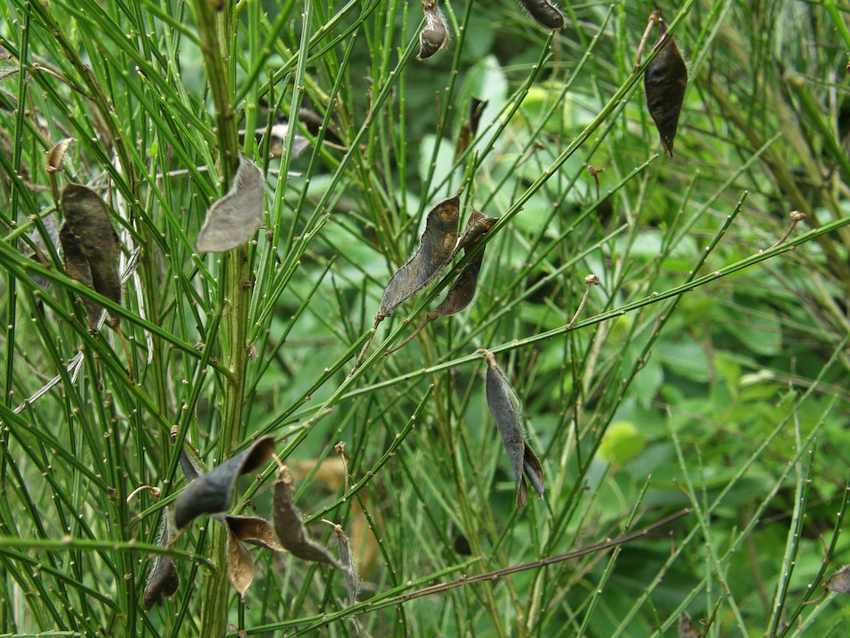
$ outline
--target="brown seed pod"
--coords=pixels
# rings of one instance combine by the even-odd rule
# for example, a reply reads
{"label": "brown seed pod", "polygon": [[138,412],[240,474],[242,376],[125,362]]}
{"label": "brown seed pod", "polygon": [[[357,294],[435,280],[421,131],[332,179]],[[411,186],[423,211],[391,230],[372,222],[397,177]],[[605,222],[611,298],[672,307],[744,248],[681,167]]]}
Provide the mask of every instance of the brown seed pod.
{"label": "brown seed pod", "polygon": [[846,565],[834,573],[829,579],[825,585],[828,591],[836,593],[850,593],[850,565]]}
{"label": "brown seed pod", "polygon": [[310,539],[304,526],[299,512],[292,502],[291,486],[293,481],[291,476],[286,468],[282,465],[274,486],[274,510],[273,514],[274,528],[281,545],[295,556],[304,560],[330,564],[345,571],[344,567],[334,558],[326,548]]}
{"label": "brown seed pod", "polygon": [[263,174],[256,165],[241,155],[239,165],[230,190],[227,194],[212,204],[207,213],[206,219],[197,239],[196,248],[199,252],[219,252],[226,251],[246,243],[263,222]]}
{"label": "brown seed pod", "polygon": [[[151,609],[154,605],[164,603],[164,599],[173,595],[179,587],[179,576],[173,559],[169,556],[158,554],[155,558],[151,570],[148,575],[143,595],[143,604],[145,609]],[[163,547],[168,547],[172,539],[169,517],[165,515],[162,522],[158,544]]]}
{"label": "brown seed pod", "polygon": [[438,6],[437,0],[422,0],[422,4],[425,20],[425,24],[420,32],[419,36],[420,46],[418,56],[419,61],[429,58],[448,45],[449,37],[449,33],[447,24],[445,18]]}
{"label": "brown seed pod", "polygon": [[516,480],[516,502],[518,507],[523,507],[527,501],[526,479],[530,483],[537,493],[542,497],[544,493],[544,477],[541,463],[532,450],[526,444],[522,426],[522,417],[520,403],[504,374],[497,364],[493,355],[485,350],[485,355],[488,365],[486,373],[486,394],[488,407],[496,422]]}
{"label": "brown seed pod", "polygon": [[[442,302],[432,311],[428,313],[427,317],[429,321],[441,316],[446,316],[454,314],[466,308],[473,300],[476,290],[478,276],[484,259],[484,250],[481,250],[475,258],[470,261],[454,282]],[[489,231],[497,220],[475,211],[470,218],[463,235],[458,243],[457,250],[463,249],[466,253],[475,247],[478,243]]]}
{"label": "brown seed pod", "polygon": [[[66,271],[69,276],[86,285],[117,303],[121,304],[121,284],[118,268],[120,245],[110,218],[108,207],[94,191],[82,185],[70,184],[62,190],[60,207],[65,215],[65,222],[60,233],[60,239],[63,249]],[[91,326],[96,322],[99,306],[93,302],[86,301]],[[113,317],[109,324],[116,326],[119,318]]]}
{"label": "brown seed pod", "polygon": [[488,103],[487,101],[473,97],[470,104],[469,114],[467,119],[463,124],[458,138],[455,155],[456,158],[460,157],[468,148],[476,136],[479,128],[481,118]]}
{"label": "brown seed pod", "polygon": [[179,494],[175,502],[175,523],[178,529],[183,529],[198,516],[206,514],[219,514],[227,511],[231,505],[236,482],[239,476],[255,471],[267,462],[273,455],[275,443],[273,437],[267,436],[255,441],[251,446],[214,468],[206,474],[197,477]]}
{"label": "brown seed pod", "polygon": [[520,0],[520,2],[530,15],[541,25],[548,29],[557,30],[563,29],[565,25],[565,17],[559,8],[554,4],[548,0]]}
{"label": "brown seed pod", "polygon": [[458,236],[459,196],[456,195],[439,203],[429,212],[425,230],[420,239],[420,243],[414,255],[402,267],[397,270],[384,290],[379,311],[375,319],[376,324],[392,313],[397,306],[427,285],[450,259],[453,253]]}
{"label": "brown seed pod", "polygon": [[668,156],[672,157],[679,116],[683,102],[688,80],[687,67],[672,36],[666,37],[666,26],[659,16],[657,20],[662,33],[662,38],[668,37],[656,56],[648,66],[644,75],[644,84],[648,109],[658,130],[662,144]]}

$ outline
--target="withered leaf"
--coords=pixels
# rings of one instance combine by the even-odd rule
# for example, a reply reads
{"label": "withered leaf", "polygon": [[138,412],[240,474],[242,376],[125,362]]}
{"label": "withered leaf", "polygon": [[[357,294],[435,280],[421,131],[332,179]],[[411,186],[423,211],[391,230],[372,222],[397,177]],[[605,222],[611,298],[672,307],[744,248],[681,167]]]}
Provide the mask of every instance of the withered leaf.
{"label": "withered leaf", "polygon": [[473,97],[470,104],[469,114],[467,119],[463,124],[460,131],[456,148],[455,158],[460,157],[467,149],[476,136],[479,128],[481,118],[488,103],[487,101]]}
{"label": "withered leaf", "polygon": [[516,502],[518,507],[523,507],[527,501],[526,479],[530,484],[541,497],[544,492],[544,476],[540,462],[530,447],[526,444],[522,426],[522,415],[519,401],[504,374],[497,364],[493,355],[487,351],[486,394],[488,407],[496,422],[516,480]]}
{"label": "withered leaf", "polygon": [[287,469],[283,466],[279,472],[274,487],[274,517],[274,528],[281,545],[295,556],[304,560],[330,564],[344,570],[326,548],[315,542],[309,538],[298,511],[292,502],[292,496],[291,492],[292,478]]}
{"label": "withered leaf", "polygon": [[[120,251],[119,241],[112,224],[107,206],[95,192],[84,186],[70,183],[62,190],[60,206],[66,218],[60,236],[67,274],[117,303],[121,303],[121,284],[118,266]],[[90,326],[97,318],[96,304],[87,300],[86,304],[89,309]],[[116,325],[118,318],[114,316],[110,324]]]}
{"label": "withered leaf", "polygon": [[239,167],[228,193],[212,204],[207,213],[206,219],[197,239],[196,248],[199,252],[220,252],[229,250],[245,243],[252,237],[263,221],[263,176],[261,170],[244,156],[240,156]]}
{"label": "withered leaf", "polygon": [[252,558],[247,550],[237,537],[232,530],[228,529],[227,552],[228,574],[229,579],[233,587],[239,592],[240,596],[244,597],[245,593],[252,583],[254,576],[254,570]]}
{"label": "withered leaf", "polygon": [[[687,67],[672,36],[670,36],[645,71],[644,82],[647,104],[651,116],[658,130],[662,144],[668,156],[672,157],[677,127],[688,79]],[[666,36],[666,27],[660,22],[662,37]]]}
{"label": "withered leaf", "polygon": [[[441,316],[446,316],[454,314],[466,308],[473,300],[476,290],[478,276],[484,259],[484,250],[480,251],[466,266],[451,286],[444,299],[427,317],[429,321]],[[457,250],[463,249],[466,253],[475,247],[481,238],[485,236],[497,221],[475,210],[468,221],[466,229],[457,246]]]}
{"label": "withered leaf", "polygon": [[230,458],[207,473],[193,480],[178,496],[175,502],[175,522],[178,529],[183,529],[198,516],[208,514],[219,514],[227,511],[232,503],[236,482],[239,476],[255,471],[268,461],[273,455],[275,443],[273,437],[267,436],[257,440],[248,448]]}
{"label": "withered leaf", "polygon": [[836,593],[850,593],[850,565],[846,565],[834,573],[829,579],[826,584],[828,591]]}
{"label": "withered leaf", "polygon": [[[156,555],[151,570],[148,575],[143,596],[144,609],[150,609],[155,605],[161,603],[176,592],[179,586],[179,577],[174,561],[170,556],[162,555]],[[163,547],[168,547],[172,539],[169,517],[164,515],[158,544]]]}
{"label": "withered leaf", "polygon": [[420,32],[419,36],[420,46],[418,56],[419,61],[429,58],[445,47],[449,40],[449,34],[446,21],[438,5],[438,0],[422,0],[422,4],[425,20],[425,24]]}
{"label": "withered leaf", "polygon": [[384,290],[376,322],[390,315],[396,307],[428,284],[451,258],[458,236],[459,196],[456,195],[437,204],[428,214],[425,230],[421,236],[419,245],[415,253],[402,267],[397,270]]}
{"label": "withered leaf", "polygon": [[700,638],[700,633],[697,627],[688,613],[686,612],[679,617],[678,630],[678,638]]}
{"label": "withered leaf", "polygon": [[565,17],[559,8],[549,0],[520,0],[522,5],[537,22],[548,29],[557,30],[563,29],[565,25]]}
{"label": "withered leaf", "polygon": [[268,549],[274,551],[283,551],[283,548],[277,540],[273,526],[265,519],[259,517],[247,516],[239,516],[227,515],[224,518],[226,524],[232,534],[241,542],[254,544]]}

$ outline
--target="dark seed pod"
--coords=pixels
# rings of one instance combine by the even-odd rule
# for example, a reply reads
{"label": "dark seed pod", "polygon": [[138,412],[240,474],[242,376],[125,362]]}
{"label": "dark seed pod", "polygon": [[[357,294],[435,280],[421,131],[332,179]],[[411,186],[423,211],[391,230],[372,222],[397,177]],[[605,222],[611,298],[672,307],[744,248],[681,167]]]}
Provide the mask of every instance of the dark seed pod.
{"label": "dark seed pod", "polygon": [[481,118],[488,103],[486,100],[480,100],[474,96],[471,101],[468,118],[463,124],[457,141],[455,157],[460,157],[468,148],[476,136],[479,128]]}
{"label": "dark seed pod", "polygon": [[[452,315],[466,308],[473,300],[476,290],[478,276],[483,262],[484,254],[483,249],[464,269],[457,278],[438,307],[427,315],[428,322],[438,317]],[[457,246],[457,250],[462,249],[466,252],[474,248],[482,237],[486,235],[497,220],[475,211],[470,218],[464,233]]]}
{"label": "dark seed pod", "polygon": [[[658,130],[662,144],[668,156],[673,157],[673,147],[680,113],[687,85],[687,67],[672,36],[670,36],[645,71],[644,82],[647,105],[651,116]],[[662,32],[662,37],[666,37],[666,28],[663,22],[659,22]]]}
{"label": "dark seed pod", "polygon": [[520,0],[521,4],[538,23],[548,29],[557,30],[563,29],[565,25],[565,17],[559,8],[554,4],[548,0]]}
{"label": "dark seed pod", "polygon": [[448,29],[446,21],[442,13],[437,4],[437,0],[422,0],[422,4],[425,20],[425,24],[419,34],[420,46],[418,57],[419,61],[429,58],[445,47],[449,40]]}
{"label": "dark seed pod", "polygon": [[836,593],[850,593],[850,565],[846,565],[834,573],[825,584],[828,591]]}
{"label": "dark seed pod", "polygon": [[[119,241],[112,224],[107,206],[95,192],[83,185],[70,184],[62,190],[60,206],[65,216],[65,222],[60,233],[60,240],[65,258],[66,273],[70,276],[119,304],[121,300],[121,285],[118,267],[120,252]],[[97,319],[99,305],[87,301],[90,323],[92,327]],[[118,317],[113,317],[111,324],[116,326]]]}
{"label": "dark seed pod", "polygon": [[496,422],[502,438],[503,444],[510,461],[516,482],[516,502],[518,507],[523,507],[527,501],[526,479],[530,483],[537,493],[542,497],[544,493],[544,476],[540,462],[530,447],[526,445],[522,425],[522,418],[520,404],[507,379],[490,352],[484,352],[488,365],[486,375],[486,392],[488,407]]}
{"label": "dark seed pod", "polygon": [[384,290],[379,311],[376,317],[376,323],[390,315],[397,306],[427,285],[450,259],[453,253],[458,236],[459,196],[456,195],[439,203],[429,212],[425,229],[416,252],[402,267],[397,270]]}
{"label": "dark seed pod", "polygon": [[175,522],[178,529],[183,529],[198,516],[207,514],[219,514],[228,510],[232,501],[236,482],[239,476],[257,470],[273,456],[275,442],[274,438],[266,436],[257,440],[247,449],[235,455],[206,474],[200,476],[191,482],[178,496],[175,503]]}
{"label": "dark seed pod", "polygon": [[[175,563],[170,556],[158,554],[155,558],[153,565],[147,579],[143,595],[143,603],[145,610],[163,602],[165,598],[172,596],[177,590],[179,586],[179,578]],[[167,514],[163,519],[158,544],[163,547],[168,547],[172,539],[170,525]]]}
{"label": "dark seed pod", "polygon": [[263,222],[263,174],[256,165],[241,155],[239,165],[231,187],[227,194],[212,204],[208,211],[204,224],[197,238],[196,249],[200,252],[222,252],[240,246],[249,240]]}
{"label": "dark seed pod", "polygon": [[330,564],[344,571],[346,570],[330,553],[326,548],[310,539],[304,526],[299,512],[292,502],[291,487],[293,480],[286,467],[281,467],[274,488],[274,528],[281,545],[295,556],[304,560]]}

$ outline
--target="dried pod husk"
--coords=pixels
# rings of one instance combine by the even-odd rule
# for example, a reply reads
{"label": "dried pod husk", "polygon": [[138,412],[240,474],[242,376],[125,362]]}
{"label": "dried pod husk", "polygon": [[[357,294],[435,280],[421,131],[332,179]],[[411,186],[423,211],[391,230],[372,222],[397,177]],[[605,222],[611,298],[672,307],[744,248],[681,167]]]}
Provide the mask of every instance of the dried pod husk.
{"label": "dried pod husk", "polygon": [[345,568],[346,587],[349,597],[349,604],[356,603],[359,592],[360,583],[359,578],[354,562],[349,540],[343,529],[340,525],[334,525],[334,532],[337,540],[341,565]]}
{"label": "dried pod husk", "polygon": [[[143,603],[145,610],[163,602],[165,598],[172,596],[177,590],[179,586],[179,577],[174,560],[169,556],[158,554],[155,558],[151,570],[148,575],[143,595]],[[158,544],[163,547],[168,547],[172,539],[171,526],[167,513],[163,518]]]}
{"label": "dried pod husk", "polygon": [[[473,299],[477,288],[477,281],[484,257],[483,248],[466,266],[454,282],[441,303],[427,315],[428,322],[440,316],[447,316],[457,313],[469,306]],[[463,235],[458,243],[457,250],[463,249],[467,253],[474,248],[478,243],[489,231],[497,220],[475,211],[470,218]]]}
{"label": "dried pod husk", "polygon": [[700,632],[689,614],[686,612],[679,617],[678,628],[678,638],[700,638]]}
{"label": "dried pod husk", "polygon": [[46,157],[46,169],[49,174],[61,170],[62,162],[69,146],[75,139],[70,137],[61,140],[50,148],[47,152]]}
{"label": "dried pod husk", "polygon": [[486,353],[487,362],[486,383],[486,394],[488,407],[496,422],[516,480],[516,502],[518,507],[523,507],[527,501],[526,479],[530,483],[537,493],[542,497],[544,493],[544,477],[542,467],[539,460],[525,441],[522,425],[522,416],[519,401],[504,374],[497,364],[492,354]]}
{"label": "dried pod husk", "polygon": [[225,515],[224,521],[230,531],[239,541],[259,546],[277,552],[283,551],[283,548],[277,540],[274,529],[271,523],[262,517]]}
{"label": "dried pod husk", "polygon": [[237,454],[211,470],[195,479],[179,494],[175,502],[175,523],[178,529],[183,529],[195,518],[201,515],[218,514],[225,512],[230,508],[236,483],[239,476],[255,471],[264,465],[273,455],[275,443],[273,437],[267,436],[257,440],[248,448]]}
{"label": "dried pod husk", "polygon": [[184,447],[181,451],[179,459],[180,465],[186,479],[191,482],[200,476],[201,472],[198,466],[192,457],[188,454]]}
{"label": "dried pod husk", "polygon": [[384,290],[379,311],[376,317],[376,323],[390,315],[396,307],[428,284],[450,260],[458,238],[459,196],[456,195],[439,203],[429,212],[425,230],[421,236],[419,245],[414,255],[402,267],[397,270]]}
{"label": "dried pod husk", "polygon": [[850,565],[846,565],[834,573],[825,584],[828,591],[836,593],[850,593]]}
{"label": "dried pod husk", "polygon": [[[288,124],[284,123],[275,123],[268,129],[265,127],[256,128],[254,133],[257,144],[260,143],[267,132],[269,133],[268,154],[271,159],[278,159],[282,157],[286,146],[286,139],[288,135]],[[309,140],[303,136],[295,134],[290,159],[294,159],[300,156],[309,146]],[[239,132],[240,140],[240,144],[244,142],[245,130]]]}
{"label": "dried pod husk", "polygon": [[[648,109],[659,133],[662,144],[668,156],[673,157],[673,147],[682,105],[687,85],[687,67],[672,36],[669,36],[656,56],[645,70],[644,84]],[[662,37],[666,37],[666,27],[660,22]]]}
{"label": "dried pod husk", "polygon": [[449,39],[449,33],[447,23],[438,5],[437,0],[422,0],[422,4],[425,20],[425,24],[420,32],[419,37],[420,44],[418,56],[418,60],[423,60],[431,57],[439,51],[447,46]]}
{"label": "dried pod husk", "polygon": [[291,491],[292,479],[287,469],[283,466],[279,472],[274,488],[273,506],[274,510],[274,527],[280,544],[293,555],[304,560],[329,564],[344,570],[326,548],[310,539],[304,526],[299,512],[292,502],[292,495]]}
{"label": "dried pod husk", "polygon": [[479,128],[481,118],[488,103],[487,101],[473,97],[471,101],[468,117],[461,127],[456,147],[455,158],[460,157],[468,148],[476,136]]}
{"label": "dried pod husk", "polygon": [[[120,245],[109,215],[108,207],[94,191],[82,185],[70,184],[62,190],[60,207],[65,215],[65,222],[60,233],[60,240],[63,250],[66,272],[73,278],[119,304],[121,300],[121,283],[118,268]],[[96,321],[98,305],[87,300],[86,305],[89,310],[90,326]],[[118,317],[113,317],[110,323],[117,326]]]}
{"label": "dried pod husk", "polygon": [[565,25],[565,19],[564,15],[561,11],[554,3],[549,0],[520,0],[521,4],[534,19],[541,25],[548,29],[555,30],[563,29]]}
{"label": "dried pod husk", "polygon": [[261,225],[263,220],[263,176],[261,171],[255,164],[244,157],[240,156],[239,166],[228,193],[212,204],[207,213],[206,219],[197,239],[196,248],[199,252],[220,252],[230,250],[247,242]]}
{"label": "dried pod husk", "polygon": [[253,581],[254,577],[254,570],[252,558],[243,544],[229,528],[228,530],[227,551],[228,577],[235,590],[243,597]]}

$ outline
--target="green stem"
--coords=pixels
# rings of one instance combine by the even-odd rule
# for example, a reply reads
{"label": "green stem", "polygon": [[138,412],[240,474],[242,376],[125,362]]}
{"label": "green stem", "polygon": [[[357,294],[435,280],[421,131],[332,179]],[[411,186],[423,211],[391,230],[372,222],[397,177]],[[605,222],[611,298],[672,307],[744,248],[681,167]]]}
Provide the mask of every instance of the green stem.
{"label": "green stem", "polygon": [[[243,411],[247,358],[247,328],[251,289],[249,285],[249,256],[247,246],[240,246],[225,254],[222,261],[220,300],[222,307],[222,364],[230,373],[223,386],[221,434],[218,438],[218,460],[225,459],[238,444]],[[206,0],[195,0],[194,5],[205,68],[216,110],[218,150],[223,192],[227,191],[235,173],[239,160],[239,147],[228,61],[227,43],[231,40],[232,13],[229,3],[225,3],[223,10],[218,13]],[[229,587],[226,572],[226,539],[224,527],[217,526],[212,530],[211,557],[218,569],[206,577],[201,617],[201,635],[222,637],[227,631],[228,611],[227,599]]]}

